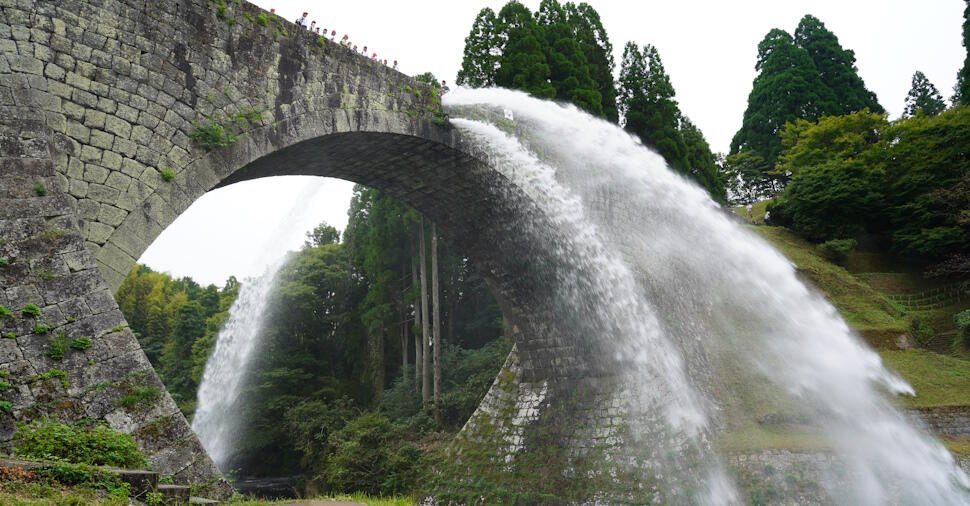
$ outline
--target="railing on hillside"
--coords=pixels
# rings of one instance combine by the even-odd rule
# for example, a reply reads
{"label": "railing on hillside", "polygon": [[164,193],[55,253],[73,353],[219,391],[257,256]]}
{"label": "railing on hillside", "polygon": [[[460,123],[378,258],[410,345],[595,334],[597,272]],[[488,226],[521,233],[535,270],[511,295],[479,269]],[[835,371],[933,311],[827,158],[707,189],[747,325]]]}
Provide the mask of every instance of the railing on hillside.
{"label": "railing on hillside", "polygon": [[905,293],[901,294],[887,294],[888,298],[900,305],[907,310],[915,311],[922,310],[937,309],[961,302],[965,300],[970,300],[970,281],[957,283],[918,292]]}

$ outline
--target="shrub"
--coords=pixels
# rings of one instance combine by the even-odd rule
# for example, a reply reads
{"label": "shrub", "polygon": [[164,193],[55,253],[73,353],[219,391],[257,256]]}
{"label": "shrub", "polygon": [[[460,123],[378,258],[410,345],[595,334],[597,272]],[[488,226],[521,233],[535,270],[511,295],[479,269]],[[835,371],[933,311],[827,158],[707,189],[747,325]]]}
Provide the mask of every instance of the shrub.
{"label": "shrub", "polygon": [[69,387],[69,383],[67,379],[66,372],[58,369],[53,368],[42,374],[36,376],[31,379],[41,381],[55,378],[59,379],[62,386],[65,390]]}
{"label": "shrub", "polygon": [[127,394],[120,399],[117,404],[119,407],[132,408],[140,404],[145,405],[149,405],[158,397],[159,393],[158,389],[154,387],[144,387],[138,386],[134,391]]}
{"label": "shrub", "polygon": [[268,20],[267,22],[267,17],[265,13],[261,13],[257,16],[256,21],[259,25],[264,27],[267,26]]}
{"label": "shrub", "polygon": [[3,337],[7,339],[16,339],[17,336],[15,332],[6,332]]}
{"label": "shrub", "polygon": [[59,332],[57,336],[49,340],[47,349],[44,355],[56,361],[61,361],[64,357],[69,345],[67,338],[63,332]]}
{"label": "shrub", "polygon": [[7,308],[3,306],[0,306],[0,319],[9,318],[13,318],[13,312],[11,311]]}
{"label": "shrub", "polygon": [[3,257],[1,258],[0,259],[0,268],[4,268],[9,266],[9,261],[7,258]]}
{"label": "shrub", "polygon": [[44,324],[38,324],[34,326],[33,332],[36,334],[42,335],[46,334],[50,331],[50,327]]}
{"label": "shrub", "polygon": [[935,336],[935,330],[929,325],[921,321],[918,317],[914,317],[910,324],[910,334],[918,344],[925,344]]}
{"label": "shrub", "polygon": [[12,412],[12,404],[8,401],[0,401],[0,411],[9,414]]}
{"label": "shrub", "polygon": [[203,147],[208,151],[227,147],[238,140],[237,136],[230,132],[220,123],[213,121],[206,124],[195,122],[192,130],[188,136],[192,142]]}
{"label": "shrub", "polygon": [[160,174],[162,178],[165,182],[171,182],[175,177],[175,171],[169,168],[165,168],[160,170]]}
{"label": "shrub", "polygon": [[35,182],[34,190],[37,196],[42,197],[46,195],[47,191],[43,183],[39,182],[37,182],[36,184]]}
{"label": "shrub", "polygon": [[91,347],[91,342],[90,338],[86,336],[81,336],[83,337],[76,338],[71,342],[70,347],[77,350],[81,351],[85,351]]}
{"label": "shrub", "polygon": [[25,317],[40,317],[40,308],[34,304],[28,304],[24,306],[21,313]]}
{"label": "shrub", "polygon": [[411,445],[407,444],[397,446],[398,430],[386,417],[376,412],[368,412],[351,421],[341,429],[330,436],[329,441],[334,450],[327,463],[328,482],[333,490],[341,492],[359,491],[376,495],[385,495],[408,492],[419,480],[414,479],[421,470],[421,451]]}
{"label": "shrub", "polygon": [[318,36],[316,40],[316,44],[320,47],[324,47],[325,43],[325,38],[321,36]]}
{"label": "shrub", "polygon": [[857,245],[856,239],[833,239],[817,245],[817,251],[825,258],[840,265],[844,262]]}
{"label": "shrub", "polygon": [[970,310],[964,310],[954,315],[953,320],[958,332],[954,342],[954,348],[961,348],[964,350],[970,350]]}
{"label": "shrub", "polygon": [[138,449],[131,435],[120,432],[103,425],[70,424],[62,423],[50,418],[44,418],[28,424],[18,422],[13,437],[14,452],[17,456],[41,459],[55,459],[80,464],[113,466],[137,469],[146,467],[147,461]]}

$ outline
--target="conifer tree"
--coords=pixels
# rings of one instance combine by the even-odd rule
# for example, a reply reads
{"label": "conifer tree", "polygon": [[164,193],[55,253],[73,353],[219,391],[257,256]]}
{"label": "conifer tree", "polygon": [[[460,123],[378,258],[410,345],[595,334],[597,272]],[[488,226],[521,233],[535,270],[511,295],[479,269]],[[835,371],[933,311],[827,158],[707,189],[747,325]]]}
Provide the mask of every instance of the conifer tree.
{"label": "conifer tree", "polygon": [[596,10],[586,3],[575,4],[570,2],[565,4],[568,15],[568,21],[573,30],[573,36],[579,43],[585,54],[588,74],[596,84],[601,97],[602,111],[602,117],[614,123],[618,123],[617,94],[613,74],[615,66],[612,44]]}
{"label": "conifer tree", "polygon": [[808,51],[797,46],[791,35],[781,29],[772,29],[759,44],[756,68],[759,72],[753,83],[741,128],[734,136],[731,146],[731,154],[747,150],[756,152],[769,166],[773,166],[781,150],[779,133],[786,123],[799,119],[816,120],[835,100],[833,92],[823,83]]}
{"label": "conifer tree", "polygon": [[967,52],[963,65],[958,74],[957,81],[955,88],[955,94],[952,101],[955,104],[970,105],[970,0],[967,0],[967,5],[964,11],[963,36],[962,42]]}
{"label": "conifer tree", "polygon": [[811,15],[805,15],[794,32],[795,44],[808,52],[818,72],[822,83],[833,92],[832,102],[819,103],[820,109],[827,115],[842,115],[858,112],[866,108],[875,113],[885,112],[874,93],[867,89],[855,65],[855,55],[853,51],[842,47],[834,33],[828,30],[819,19]]}
{"label": "conifer tree", "polygon": [[687,148],[688,173],[696,181],[705,188],[714,200],[726,204],[727,198],[724,182],[719,175],[715,156],[712,152],[708,143],[699,128],[694,125],[688,117],[682,117],[680,123],[680,130]]}
{"label": "conifer tree", "polygon": [[905,116],[914,116],[920,113],[930,116],[935,116],[945,110],[946,106],[941,95],[937,89],[921,71],[916,71],[913,76],[912,81],[912,85],[906,99]]}
{"label": "conifer tree", "polygon": [[678,120],[680,113],[674,97],[675,93],[663,66],[656,48],[648,44],[641,49],[629,41],[625,46],[620,75],[619,107],[624,117],[624,129],[638,136],[644,144],[654,149],[665,158],[670,166],[681,173],[688,173],[687,147],[679,130]]}
{"label": "conifer tree", "polygon": [[471,31],[465,39],[464,55],[461,68],[457,75],[456,84],[476,88],[493,86],[501,55],[499,46],[497,17],[492,9],[486,7],[481,10],[474,21]]}

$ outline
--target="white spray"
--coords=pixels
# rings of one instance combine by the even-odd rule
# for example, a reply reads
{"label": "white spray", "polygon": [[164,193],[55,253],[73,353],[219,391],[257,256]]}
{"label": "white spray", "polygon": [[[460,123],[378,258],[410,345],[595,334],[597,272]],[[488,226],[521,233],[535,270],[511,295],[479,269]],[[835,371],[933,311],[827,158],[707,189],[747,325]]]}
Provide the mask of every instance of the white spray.
{"label": "white spray", "polygon": [[[228,319],[219,333],[213,351],[207,361],[197,394],[197,407],[192,423],[192,427],[209,455],[220,469],[225,472],[239,428],[238,424],[241,412],[239,403],[250,361],[257,349],[269,298],[279,269],[285,265],[285,255],[269,264],[261,276],[248,280],[242,284],[236,299],[230,309]],[[277,244],[304,233],[300,218],[306,211],[309,203],[319,198],[325,184],[321,178],[310,184],[296,196],[293,204],[280,226],[263,245]],[[260,263],[266,263],[266,254],[259,256]],[[270,249],[264,247],[254,249],[261,252]]]}
{"label": "white spray", "polygon": [[[636,363],[666,391],[679,388],[665,402],[669,423],[676,430],[704,429],[712,416],[706,398],[744,397],[749,388],[771,388],[822,434],[846,468],[848,476],[832,476],[826,485],[832,500],[857,504],[970,504],[970,481],[942,445],[911,424],[889,401],[887,394],[913,394],[911,387],[884,368],[879,357],[853,334],[832,306],[797,280],[792,264],[758,237],[728,219],[705,192],[668,169],[663,159],[618,127],[577,110],[510,91],[456,89],[443,98],[453,117],[476,108],[514,112],[516,137],[476,120],[459,119],[452,122],[506,162],[496,167],[553,214],[572,224],[595,259],[583,259],[608,279],[608,292],[582,295],[598,297],[611,316],[634,320],[618,354],[638,351]],[[703,377],[702,367],[691,367],[696,349],[703,349],[714,363],[728,361],[745,372],[747,384],[739,385]],[[732,503],[738,499],[716,464],[707,482],[708,503]],[[704,383],[704,395],[690,386]],[[635,278],[637,287],[621,281]],[[629,342],[631,335],[643,343]]]}

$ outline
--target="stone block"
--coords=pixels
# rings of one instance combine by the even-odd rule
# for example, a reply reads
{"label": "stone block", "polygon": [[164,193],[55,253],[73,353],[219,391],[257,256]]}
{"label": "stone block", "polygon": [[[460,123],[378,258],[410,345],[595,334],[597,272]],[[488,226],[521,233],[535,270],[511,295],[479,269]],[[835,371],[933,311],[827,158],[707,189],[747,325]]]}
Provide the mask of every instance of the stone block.
{"label": "stone block", "polygon": [[114,228],[108,225],[94,221],[88,221],[84,223],[84,228],[83,233],[86,240],[102,245],[107,241],[114,229]]}

